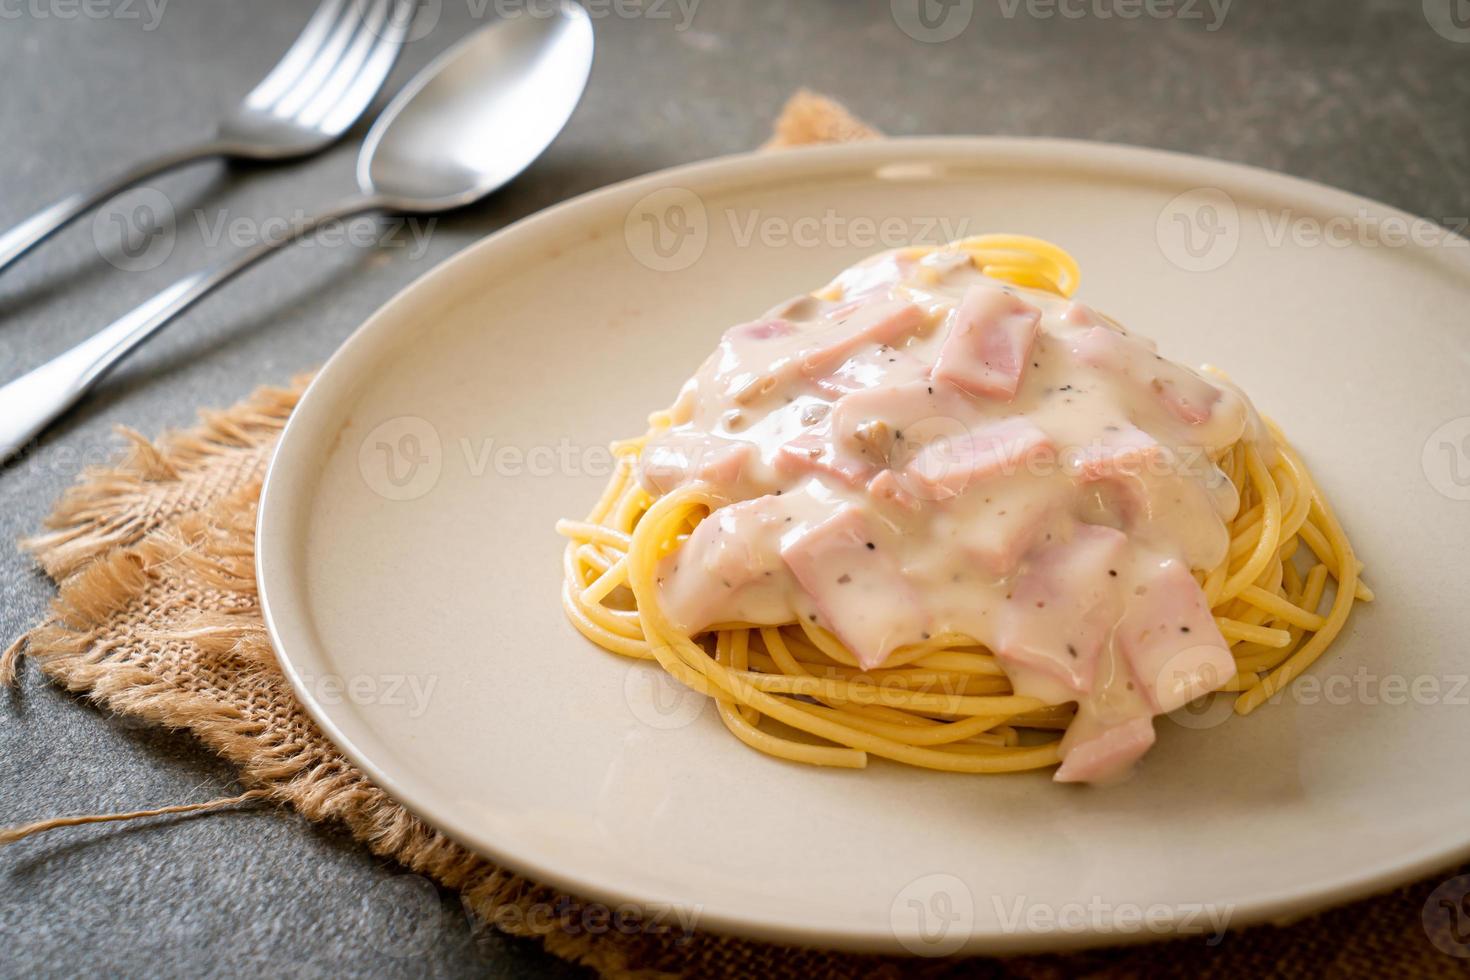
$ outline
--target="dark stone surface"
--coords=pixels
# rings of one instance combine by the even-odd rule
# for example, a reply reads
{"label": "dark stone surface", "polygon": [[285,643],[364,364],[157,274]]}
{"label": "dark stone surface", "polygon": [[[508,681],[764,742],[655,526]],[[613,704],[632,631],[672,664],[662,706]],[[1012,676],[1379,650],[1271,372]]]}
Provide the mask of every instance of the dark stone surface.
{"label": "dark stone surface", "polygon": [[[434,264],[513,219],[613,180],[758,144],[785,95],[801,84],[834,94],[888,133],[1055,135],[1135,143],[1251,163],[1326,182],[1447,222],[1470,210],[1470,24],[1457,42],[1434,30],[1425,11],[1457,0],[1234,0],[1222,20],[1202,1],[1197,19],[1100,16],[1129,8],[1128,0],[1062,0],[1070,19],[1042,0],[975,0],[969,27],[947,43],[918,43],[897,28],[888,0],[701,0],[690,23],[672,2],[667,17],[600,17],[598,64],[585,102],[554,149],[514,187],[474,211],[440,220],[421,255],[415,247],[302,247],[222,289],[116,374],[20,463],[0,471],[0,538],[11,540],[34,528],[83,462],[105,460],[119,422],[151,434],[320,362],[381,302]],[[0,851],[0,975],[187,975],[256,971],[269,975],[570,975],[578,972],[525,943],[470,929],[454,898],[372,858],[339,832],[261,810],[56,833]],[[84,8],[68,0],[28,0],[0,5],[0,226],[8,226],[68,190],[159,147],[199,137],[271,65],[306,20],[304,5],[288,0],[178,2],[102,0]],[[211,239],[221,218],[251,222],[312,209],[350,191],[355,147],[351,141],[302,166],[249,170],[209,163],[154,182],[178,214],[177,240],[165,263],[148,271],[122,272],[100,257],[90,216],[0,278],[0,379],[37,364],[231,246]],[[17,692],[0,693],[0,824],[71,812],[115,811],[200,800],[234,791],[230,769],[185,737],[116,720],[41,682],[32,669]],[[0,557],[0,638],[7,641],[40,615],[53,589],[23,556]],[[389,89],[498,8],[496,0],[436,0],[437,25],[405,52]]]}

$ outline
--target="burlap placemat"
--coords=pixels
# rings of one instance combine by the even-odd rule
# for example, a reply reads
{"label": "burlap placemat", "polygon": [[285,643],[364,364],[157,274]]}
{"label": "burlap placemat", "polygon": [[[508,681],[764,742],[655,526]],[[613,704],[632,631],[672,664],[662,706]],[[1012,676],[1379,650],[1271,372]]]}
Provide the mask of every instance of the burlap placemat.
{"label": "burlap placemat", "polygon": [[[88,470],[58,504],[45,532],[23,543],[60,589],[49,617],[0,656],[0,682],[11,682],[22,653],[55,681],[114,712],[189,732],[239,768],[242,796],[127,814],[49,820],[0,834],[0,844],[59,826],[205,809],[263,799],[293,807],[312,821],[338,823],[373,851],[463,894],[468,910],[509,933],[540,938],[550,952],[609,977],[710,977],[841,978],[905,976],[1125,977],[1158,974],[1224,977],[1247,975],[1360,976],[1463,974],[1470,960],[1452,958],[1455,919],[1441,915],[1429,892],[1451,874],[1285,928],[1261,927],[1232,934],[1217,946],[1185,940],[1080,954],[995,960],[927,960],[856,956],[774,946],[697,932],[667,931],[624,920],[611,928],[588,929],[601,910],[494,866],[426,826],[366,779],[321,734],[296,701],[276,662],[259,613],[253,567],[255,509],[267,461],[303,387],[300,381],[288,389],[264,389],[225,411],[203,413],[200,426],[152,442],[126,431],[127,451],[114,465]],[[869,138],[879,135],[830,100],[803,91],[790,100],[777,124],[770,147]]]}

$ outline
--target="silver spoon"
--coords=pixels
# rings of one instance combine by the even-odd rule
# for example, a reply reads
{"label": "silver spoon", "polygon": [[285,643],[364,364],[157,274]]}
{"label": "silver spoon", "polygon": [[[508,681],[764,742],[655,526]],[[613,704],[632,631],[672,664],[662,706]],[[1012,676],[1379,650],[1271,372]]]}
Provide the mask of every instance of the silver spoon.
{"label": "silver spoon", "polygon": [[464,39],[421,71],[385,110],[368,135],[359,156],[357,176],[361,193],[292,229],[290,236],[261,243],[218,265],[183,278],[87,340],[0,389],[0,463],[15,455],[96,383],[111,368],[198,299],[266,255],[325,224],[375,210],[425,215],[468,205],[504,186],[538,158],[559,134],[579,102],[591,68],[594,43],[590,18],[579,4],[564,0],[558,4],[533,4],[519,16],[499,21]]}

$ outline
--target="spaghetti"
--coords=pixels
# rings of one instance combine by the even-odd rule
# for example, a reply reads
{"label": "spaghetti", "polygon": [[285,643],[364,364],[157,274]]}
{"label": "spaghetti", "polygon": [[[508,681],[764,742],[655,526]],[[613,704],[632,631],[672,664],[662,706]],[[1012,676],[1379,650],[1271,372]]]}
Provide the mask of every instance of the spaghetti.
{"label": "spaghetti", "polygon": [[[871,755],[922,768],[955,772],[996,773],[1046,768],[1061,763],[1070,746],[1057,735],[1072,726],[1082,700],[1017,694],[1012,663],[972,634],[939,631],[896,645],[876,664],[843,641],[825,615],[792,615],[783,622],[733,620],[690,631],[669,609],[661,577],[704,522],[733,503],[732,494],[709,479],[683,479],[663,492],[640,481],[640,463],[649,447],[668,436],[686,407],[653,414],[647,434],[615,445],[616,471],[585,521],[560,521],[557,530],[570,540],[564,552],[563,604],[570,620],[587,639],[622,657],[654,661],[676,681],[714,700],[725,727],[746,745],[778,758],[816,765],[863,768]],[[1189,569],[1235,665],[1234,677],[1217,678],[1204,689],[1233,692],[1235,713],[1248,714],[1269,700],[1316,661],[1342,631],[1355,602],[1373,598],[1360,576],[1362,566],[1337,518],[1298,454],[1275,425],[1266,421],[1253,438],[1248,430],[1210,455],[1239,502],[1222,525],[1229,538],[1217,563]],[[964,274],[1058,298],[1070,298],[1078,285],[1077,265],[1062,249],[1033,239],[994,235],[965,240],[945,249],[909,249],[897,254],[906,281],[931,282],[953,274],[957,255],[971,263]],[[835,304],[871,287],[874,265],[851,269],[814,298]],[[1014,583],[1016,561],[1001,576]]]}

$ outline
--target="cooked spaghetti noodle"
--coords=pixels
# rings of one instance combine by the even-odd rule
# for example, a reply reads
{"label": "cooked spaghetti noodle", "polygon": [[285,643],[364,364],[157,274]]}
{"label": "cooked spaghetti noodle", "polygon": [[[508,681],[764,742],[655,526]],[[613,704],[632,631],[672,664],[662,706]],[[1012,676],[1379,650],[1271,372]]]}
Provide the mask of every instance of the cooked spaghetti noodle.
{"label": "cooked spaghetti noodle", "polygon": [[[1003,659],[973,636],[941,631],[890,649],[877,665],[863,659],[817,616],[793,616],[786,622],[721,622],[690,632],[669,613],[661,583],[661,563],[680,552],[703,521],[733,503],[708,480],[688,479],[659,495],[639,481],[638,466],[645,449],[676,425],[674,413],[655,412],[645,436],[616,444],[617,470],[585,521],[560,521],[558,531],[569,539],[564,556],[563,606],[575,627],[597,645],[625,657],[654,661],[680,683],[714,700],[726,728],[747,745],[779,758],[817,765],[863,768],[870,755],[929,769],[987,774],[1056,766],[1065,753],[1058,734],[1073,722],[1077,702],[1018,695]],[[1236,713],[1250,714],[1313,664],[1341,632],[1355,602],[1372,599],[1352,545],[1300,457],[1274,424],[1267,422],[1254,439],[1243,435],[1211,456],[1238,496],[1238,506],[1224,523],[1229,545],[1216,565],[1190,569],[1234,662],[1236,675],[1206,688],[1234,693]],[[898,254],[914,277],[935,279],[921,263],[940,253],[965,255],[983,278],[1065,298],[1074,294],[1079,276],[1072,258],[1053,245],[1016,236],[981,236],[944,249],[910,249]],[[860,288],[849,274],[813,296],[836,303]]]}

